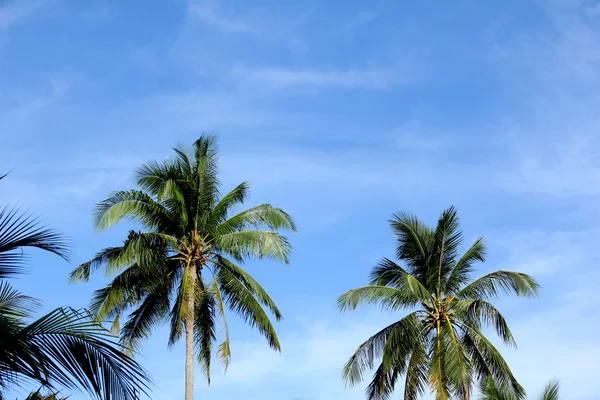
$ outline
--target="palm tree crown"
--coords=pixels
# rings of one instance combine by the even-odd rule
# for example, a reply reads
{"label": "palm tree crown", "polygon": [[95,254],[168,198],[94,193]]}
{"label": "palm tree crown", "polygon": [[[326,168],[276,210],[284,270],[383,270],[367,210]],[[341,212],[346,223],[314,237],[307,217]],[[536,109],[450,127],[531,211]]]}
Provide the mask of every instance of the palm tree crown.
{"label": "palm tree crown", "polygon": [[408,315],[377,333],[359,346],[344,368],[344,378],[350,385],[359,382],[367,370],[376,368],[373,378],[367,389],[368,399],[387,399],[392,393],[399,378],[404,375],[404,398],[408,400],[416,399],[425,392],[427,385],[436,393],[436,399],[469,398],[474,384],[487,377],[492,378],[496,386],[519,398],[523,398],[524,390],[518,383],[500,353],[482,333],[482,328],[491,324],[506,344],[515,345],[514,339],[504,318],[489,301],[502,292],[530,297],[537,295],[538,285],[532,277],[518,272],[497,271],[472,281],[473,264],[485,261],[485,246],[481,237],[463,254],[459,254],[462,237],[456,210],[452,207],[443,212],[434,230],[409,214],[395,215],[390,222],[397,239],[396,257],[404,263],[404,268],[386,257],[372,270],[370,285],[349,291],[338,298],[340,310],[354,309],[361,303],[377,303],[389,310],[412,310]]}
{"label": "palm tree crown", "polygon": [[[217,339],[217,324],[221,324],[224,333],[216,354],[227,367],[231,354],[225,309],[230,309],[263,334],[273,349],[280,350],[280,343],[266,311],[270,311],[278,321],[282,314],[265,290],[239,264],[249,257],[278,259],[288,264],[291,247],[286,238],[278,233],[279,229],[296,230],[293,221],[283,210],[264,204],[229,215],[233,209],[248,199],[250,185],[244,181],[224,196],[220,195],[217,173],[217,153],[214,136],[202,136],[194,145],[192,154],[181,148],[175,148],[175,157],[162,163],[153,162],[143,165],[137,172],[138,190],[116,192],[98,205],[95,222],[98,229],[106,229],[126,218],[141,224],[143,231],[131,231],[121,246],[104,249],[90,261],[79,266],[72,274],[72,280],[88,280],[91,272],[104,265],[108,274],[119,272],[109,285],[95,294],[91,308],[101,320],[111,319],[115,330],[120,330],[123,343],[135,347],[140,340],[146,338],[156,324],[166,321],[170,324],[170,345],[186,333],[186,399],[191,399],[191,362],[194,352],[210,382],[210,368],[213,345]],[[120,319],[127,310],[133,310],[121,329]]]}

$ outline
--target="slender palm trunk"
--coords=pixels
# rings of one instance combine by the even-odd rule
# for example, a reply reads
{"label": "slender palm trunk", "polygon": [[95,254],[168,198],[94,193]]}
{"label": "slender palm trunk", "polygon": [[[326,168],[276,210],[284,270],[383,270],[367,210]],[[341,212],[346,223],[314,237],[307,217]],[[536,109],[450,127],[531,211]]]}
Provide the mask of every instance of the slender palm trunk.
{"label": "slender palm trunk", "polygon": [[[185,322],[185,335],[186,353],[185,376],[185,400],[193,400],[194,374],[194,321],[195,299],[195,287],[192,294],[193,295],[187,297],[187,314]],[[189,272],[193,278],[195,286],[196,282],[196,265],[192,262],[189,268]]]}

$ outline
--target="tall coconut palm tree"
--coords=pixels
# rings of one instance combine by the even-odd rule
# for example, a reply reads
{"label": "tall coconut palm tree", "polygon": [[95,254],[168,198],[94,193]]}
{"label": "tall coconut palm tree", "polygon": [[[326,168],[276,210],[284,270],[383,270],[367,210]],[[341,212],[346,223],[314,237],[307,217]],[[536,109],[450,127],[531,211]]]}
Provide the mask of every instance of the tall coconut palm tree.
{"label": "tall coconut palm tree", "polygon": [[[516,398],[513,394],[496,386],[493,380],[488,378],[481,384],[480,389],[481,395],[480,400],[515,400]],[[550,381],[546,386],[541,394],[536,398],[540,400],[559,400],[560,396],[559,397],[560,386],[558,381]]]}
{"label": "tall coconut palm tree", "polygon": [[122,352],[118,342],[84,310],[76,310],[69,308],[59,308],[34,321],[33,314],[39,304],[37,300],[22,294],[11,286],[7,279],[23,272],[24,248],[38,248],[67,258],[68,247],[63,237],[55,232],[40,225],[37,219],[14,208],[3,206],[0,210],[0,399],[4,399],[7,391],[27,383],[36,383],[51,389],[59,386],[69,389],[85,390],[100,399],[134,399],[136,390],[144,392],[147,388],[147,377],[141,367],[132,359]]}
{"label": "tall coconut palm tree", "polygon": [[344,367],[343,374],[347,383],[352,385],[362,380],[365,371],[376,368],[373,378],[366,391],[368,399],[388,399],[393,391],[399,378],[404,375],[404,399],[409,400],[416,399],[425,392],[427,385],[436,393],[436,399],[443,400],[453,397],[469,400],[474,382],[490,376],[497,386],[521,399],[524,392],[501,355],[480,330],[490,324],[507,345],[515,345],[514,339],[504,318],[490,302],[502,291],[528,297],[537,295],[538,285],[533,278],[523,273],[504,271],[494,272],[472,281],[473,264],[485,261],[485,246],[481,237],[463,254],[458,253],[463,239],[456,210],[452,207],[443,212],[435,228],[430,228],[414,216],[407,214],[394,215],[390,223],[397,240],[396,257],[403,263],[404,267],[385,257],[372,271],[370,285],[348,291],[337,300],[341,310],[354,309],[361,303],[378,303],[385,309],[396,312],[409,310],[409,314],[374,335],[361,344]]}
{"label": "tall coconut palm tree", "polygon": [[[169,346],[173,344],[185,333],[186,360],[185,367],[185,400],[193,399],[193,366],[195,353],[210,383],[210,369],[213,346],[217,338],[217,325],[220,321],[224,333],[216,354],[227,367],[231,354],[226,314],[227,307],[261,332],[273,349],[280,350],[279,340],[267,313],[269,310],[279,321],[281,313],[265,290],[238,264],[251,257],[276,259],[288,263],[291,247],[286,238],[278,233],[279,229],[296,230],[293,221],[283,210],[264,204],[229,215],[234,208],[238,207],[248,198],[249,186],[245,181],[224,196],[220,195],[217,174],[217,151],[214,136],[202,136],[194,144],[192,155],[182,148],[175,148],[175,157],[162,163],[152,162],[144,165],[136,172],[139,189],[116,192],[97,206],[95,222],[97,229],[107,229],[124,219],[132,220],[143,226],[143,231],[131,231],[121,246],[104,249],[90,261],[81,265],[72,272],[72,280],[85,282],[94,270],[104,266],[108,274],[119,272],[107,287],[96,292],[91,307],[100,320],[113,320],[113,330],[120,330],[122,342],[127,346],[137,346],[140,340],[149,337],[152,327],[168,319],[170,326]],[[120,320],[128,310],[133,310],[121,329]]]}

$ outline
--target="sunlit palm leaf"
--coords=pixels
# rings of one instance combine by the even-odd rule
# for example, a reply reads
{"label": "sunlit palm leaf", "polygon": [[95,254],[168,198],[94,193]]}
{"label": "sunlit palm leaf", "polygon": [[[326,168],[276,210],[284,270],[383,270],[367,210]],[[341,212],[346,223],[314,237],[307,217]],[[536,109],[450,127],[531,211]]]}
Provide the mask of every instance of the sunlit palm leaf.
{"label": "sunlit palm leaf", "polygon": [[278,321],[282,319],[282,314],[276,305],[274,301],[263,287],[249,274],[245,270],[229,260],[222,256],[217,256],[213,262],[220,268],[225,268],[237,278],[256,298],[262,305],[266,307],[272,312],[276,319]]}
{"label": "sunlit palm leaf", "polygon": [[271,348],[280,351],[281,347],[280,343],[274,328],[267,314],[253,294],[237,277],[226,269],[221,269],[218,273],[218,279],[225,300],[231,309],[239,315],[252,327],[256,327],[261,334],[265,336]]}
{"label": "sunlit palm leaf", "polygon": [[486,275],[470,283],[456,294],[456,297],[463,299],[469,298],[486,299],[495,299],[502,292],[509,294],[513,293],[519,296],[530,297],[534,297],[538,295],[539,285],[535,279],[528,275],[523,273],[507,271],[497,271]]}
{"label": "sunlit palm leaf", "polygon": [[248,257],[265,258],[270,258],[282,261],[288,264],[291,251],[291,245],[285,237],[275,232],[265,231],[240,231],[221,235],[216,239],[215,244],[218,248],[232,255],[237,259],[243,259]]}
{"label": "sunlit palm leaf", "polygon": [[[377,359],[381,358],[389,339],[390,341],[386,348],[394,348],[394,354],[399,358],[404,357],[406,362],[408,356],[414,347],[416,339],[419,337],[419,331],[418,320],[415,313],[405,317],[401,320],[385,328],[377,333],[361,344],[346,364],[343,370],[343,377],[347,384],[354,385],[361,381],[365,372],[373,368]],[[385,375],[382,367],[382,372],[374,377],[384,379]],[[381,386],[379,382],[374,385],[380,393],[381,391]],[[403,365],[398,366],[404,370]]]}
{"label": "sunlit palm leaf", "polygon": [[473,264],[476,262],[485,262],[486,249],[483,238],[479,238],[475,242],[460,258],[454,265],[445,285],[444,292],[448,294],[454,294],[471,280],[470,274],[473,272]]}
{"label": "sunlit palm leaf", "polygon": [[540,397],[539,396],[540,400],[559,400],[560,388],[559,382],[557,381],[551,381],[546,387]]}
{"label": "sunlit palm leaf", "polygon": [[211,363],[213,343],[215,342],[217,333],[216,330],[216,320],[217,306],[214,294],[205,287],[199,285],[197,293],[194,320],[194,340],[197,351],[197,358],[207,378],[209,384],[211,380]]}

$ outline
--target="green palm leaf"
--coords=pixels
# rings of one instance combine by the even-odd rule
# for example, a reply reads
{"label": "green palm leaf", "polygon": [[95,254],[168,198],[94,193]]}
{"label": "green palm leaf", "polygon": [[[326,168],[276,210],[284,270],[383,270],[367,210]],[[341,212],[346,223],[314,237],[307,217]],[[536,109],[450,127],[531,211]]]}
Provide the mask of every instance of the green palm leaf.
{"label": "green palm leaf", "polygon": [[559,396],[560,386],[558,381],[551,381],[546,387],[540,397],[540,400],[559,400]]}
{"label": "green palm leaf", "polygon": [[63,236],[47,228],[43,227],[38,219],[29,214],[20,212],[18,208],[12,208],[5,206],[0,208],[0,279],[9,277],[22,271],[23,262],[25,259],[23,249],[28,247],[41,249],[56,254],[68,261],[69,248]]}
{"label": "green palm leaf", "polygon": [[522,273],[507,271],[497,271],[486,275],[470,283],[457,293],[456,297],[461,298],[496,299],[501,291],[508,294],[514,293],[518,296],[529,297],[534,297],[538,295],[539,285],[535,279],[526,274]]}
{"label": "green palm leaf", "polygon": [[236,258],[241,260],[248,257],[265,258],[270,258],[282,261],[288,264],[291,251],[291,245],[285,237],[275,232],[267,231],[240,231],[221,235],[216,239],[215,244],[217,248],[222,249]]}
{"label": "green palm leaf", "polygon": [[221,269],[218,273],[218,280],[223,292],[223,297],[231,309],[239,315],[252,327],[256,327],[263,336],[265,336],[270,347],[276,350],[281,351],[281,346],[274,328],[268,316],[252,292],[236,276],[226,269]]}
{"label": "green palm leaf", "polygon": [[[346,364],[343,370],[343,376],[348,385],[354,385],[361,381],[364,373],[368,370],[373,368],[377,359],[382,357],[385,349],[394,349],[394,354],[390,356],[398,361],[396,368],[405,369],[405,364],[419,334],[419,329],[418,320],[416,314],[412,313],[395,323],[385,328],[374,335],[361,344]],[[374,386],[379,392],[383,391],[382,385],[382,381],[378,380]],[[382,367],[379,375],[375,376],[379,379],[385,379],[386,374]]]}

